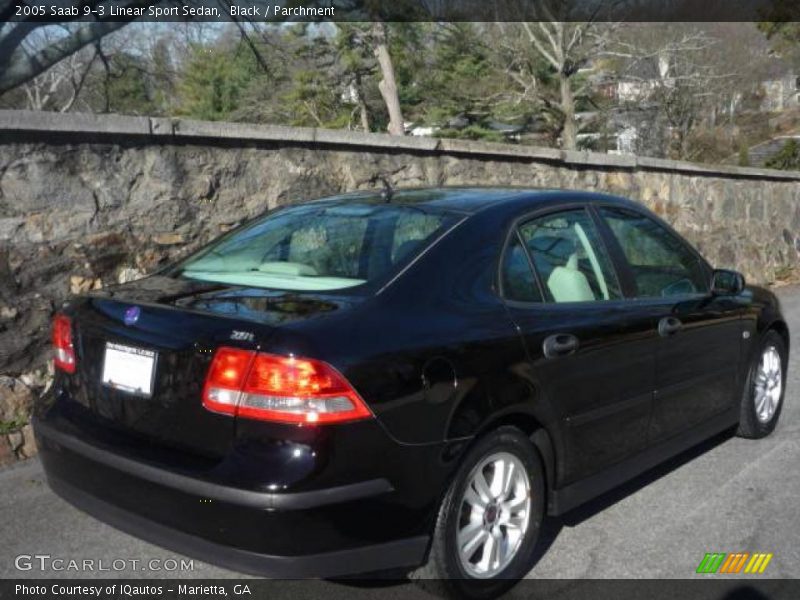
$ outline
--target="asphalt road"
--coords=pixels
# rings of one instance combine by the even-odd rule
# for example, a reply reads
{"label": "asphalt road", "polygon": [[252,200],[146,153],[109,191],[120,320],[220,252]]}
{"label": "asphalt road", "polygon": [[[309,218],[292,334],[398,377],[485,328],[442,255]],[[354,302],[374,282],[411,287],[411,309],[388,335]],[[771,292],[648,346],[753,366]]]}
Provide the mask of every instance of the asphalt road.
{"label": "asphalt road", "polygon": [[[781,421],[770,438],[754,441],[725,436],[716,438],[587,505],[547,524],[542,549],[546,550],[528,577],[565,579],[642,578],[692,578],[705,552],[772,552],[774,556],[762,578],[800,578],[800,370],[800,353],[796,349],[790,360],[788,387]],[[34,569],[21,572],[14,567],[16,555],[46,554],[65,559],[181,559],[178,555],[141,541],[98,522],[59,499],[46,486],[40,464],[33,460],[0,472],[0,578],[83,577],[169,577],[228,578],[242,575],[194,560],[193,570],[181,573],[145,569],[91,573]],[[376,588],[353,583],[320,581],[288,583],[269,595],[280,598],[325,596],[329,599],[375,596]],[[792,332],[800,332],[800,286],[778,290]],[[416,590],[412,583],[387,584],[378,586],[382,598],[405,597]]]}

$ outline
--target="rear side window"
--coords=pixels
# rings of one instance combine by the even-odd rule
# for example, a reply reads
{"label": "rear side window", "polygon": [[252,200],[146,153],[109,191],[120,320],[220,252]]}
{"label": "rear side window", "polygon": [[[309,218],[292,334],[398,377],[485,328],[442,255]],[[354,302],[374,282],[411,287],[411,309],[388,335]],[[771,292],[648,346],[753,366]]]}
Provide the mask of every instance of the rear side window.
{"label": "rear side window", "polygon": [[514,235],[505,252],[501,271],[503,295],[506,299],[524,302],[543,302],[539,288],[535,280],[528,257],[517,235]]}
{"label": "rear side window", "polygon": [[[360,249],[363,247],[367,221],[357,218],[332,216],[316,223],[311,222],[305,227],[291,233],[280,243],[272,245],[263,255],[263,261],[255,267],[270,273],[270,269],[285,269],[287,264],[303,265],[307,268],[297,268],[298,273],[306,275],[326,273],[332,276],[344,278],[359,278]],[[268,263],[276,263],[270,267]]]}
{"label": "rear side window", "polygon": [[440,215],[428,214],[417,211],[403,213],[398,216],[394,231],[391,254],[392,262],[398,262],[412,254],[441,226],[442,220]]}
{"label": "rear side window", "polygon": [[707,277],[700,259],[686,244],[654,220],[635,212],[616,209],[603,208],[599,212],[609,226],[620,245],[632,271],[637,289],[637,297],[644,298],[665,297],[706,293],[708,289]]}
{"label": "rear side window", "polygon": [[197,280],[246,286],[303,291],[322,291],[352,288],[379,279],[420,253],[437,237],[459,219],[457,215],[406,205],[355,203],[317,203],[291,207],[269,215],[211,245],[183,263],[179,272],[181,276]]}
{"label": "rear side window", "polygon": [[547,302],[588,302],[620,299],[622,296],[615,272],[591,217],[582,208],[547,215],[530,221],[521,226],[519,230],[543,287]]}

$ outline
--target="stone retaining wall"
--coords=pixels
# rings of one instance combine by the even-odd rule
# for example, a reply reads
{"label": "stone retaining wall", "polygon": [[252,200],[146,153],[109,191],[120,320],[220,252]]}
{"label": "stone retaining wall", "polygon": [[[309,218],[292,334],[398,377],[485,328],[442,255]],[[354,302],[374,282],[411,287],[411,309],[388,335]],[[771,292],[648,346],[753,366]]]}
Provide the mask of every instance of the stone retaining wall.
{"label": "stone retaining wall", "polygon": [[724,166],[717,167],[631,156],[618,156],[509,145],[311,129],[153,118],[9,111],[0,111],[0,375],[29,378],[37,389],[46,383],[45,350],[51,312],[67,295],[140,276],[166,261],[189,251],[267,208],[343,191],[376,187],[384,177],[397,187],[474,184],[566,188],[607,191],[637,199],[667,219],[718,266],[741,269],[750,281],[769,283],[788,276],[798,265],[800,242],[800,173]]}

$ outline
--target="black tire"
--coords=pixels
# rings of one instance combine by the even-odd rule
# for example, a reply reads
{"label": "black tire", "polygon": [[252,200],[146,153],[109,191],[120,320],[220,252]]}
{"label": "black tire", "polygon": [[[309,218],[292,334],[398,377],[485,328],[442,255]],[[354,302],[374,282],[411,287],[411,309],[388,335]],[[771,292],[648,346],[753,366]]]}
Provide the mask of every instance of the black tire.
{"label": "black tire", "polygon": [[[782,337],[775,330],[770,330],[765,333],[757,350],[754,355],[749,368],[742,395],[740,411],[740,420],[737,435],[744,438],[755,439],[762,438],[770,434],[775,428],[780,416],[785,396],[787,367],[787,352],[785,343]],[[769,348],[774,348],[780,357],[781,373],[781,388],[777,406],[768,420],[759,419],[756,408],[756,401],[757,375],[762,358]]]}
{"label": "black tire", "polygon": [[[538,539],[544,514],[546,487],[542,464],[538,453],[528,437],[517,428],[504,426],[485,435],[468,451],[443,500],[438,515],[427,564],[409,575],[423,587],[440,596],[481,600],[495,597],[505,592],[528,573],[534,562],[534,549]],[[476,468],[489,457],[500,452],[511,454],[523,464],[528,475],[530,494],[530,512],[527,529],[520,539],[516,551],[508,564],[492,578],[478,578],[469,573],[461,563],[457,546],[457,535],[459,520],[463,518],[462,500]]]}

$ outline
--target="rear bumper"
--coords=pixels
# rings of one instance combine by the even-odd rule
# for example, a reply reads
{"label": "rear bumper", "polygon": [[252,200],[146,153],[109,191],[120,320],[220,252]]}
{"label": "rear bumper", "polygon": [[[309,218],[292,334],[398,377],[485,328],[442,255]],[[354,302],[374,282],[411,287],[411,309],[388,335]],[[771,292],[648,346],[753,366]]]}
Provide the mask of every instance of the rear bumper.
{"label": "rear bumper", "polygon": [[157,468],[93,446],[40,421],[34,421],[37,436],[44,438],[62,448],[80,455],[90,460],[139,478],[209,500],[221,501],[248,508],[259,509],[300,510],[366,498],[394,491],[392,485],[385,479],[374,479],[352,484],[305,492],[287,493],[270,493],[230,487]]}
{"label": "rear bumper", "polygon": [[128,458],[87,443],[40,420],[33,420],[41,457],[50,486],[59,495],[72,504],[99,519],[136,536],[180,553],[239,571],[273,577],[329,577],[416,566],[423,562],[429,541],[429,535],[399,536],[391,515],[409,517],[406,507],[398,506],[391,484],[385,479],[374,479],[347,485],[295,493],[273,493],[242,489],[191,477]]}
{"label": "rear bumper", "polygon": [[59,479],[48,474],[48,482],[52,490],[66,501],[96,518],[132,535],[160,546],[197,559],[245,573],[278,578],[330,577],[353,574],[354,570],[365,573],[407,566],[411,567],[422,563],[429,539],[423,536],[352,549],[311,555],[286,557],[262,554],[219,544],[167,527],[102,501]]}

